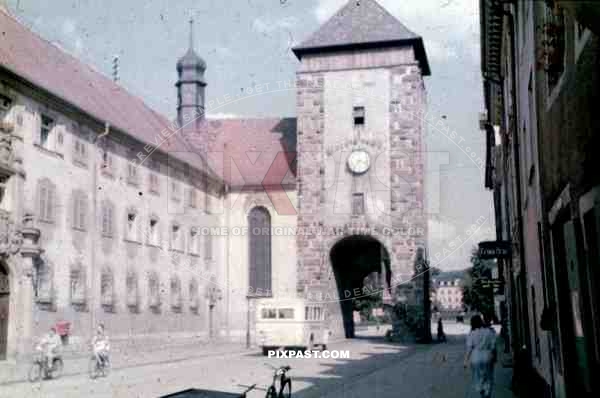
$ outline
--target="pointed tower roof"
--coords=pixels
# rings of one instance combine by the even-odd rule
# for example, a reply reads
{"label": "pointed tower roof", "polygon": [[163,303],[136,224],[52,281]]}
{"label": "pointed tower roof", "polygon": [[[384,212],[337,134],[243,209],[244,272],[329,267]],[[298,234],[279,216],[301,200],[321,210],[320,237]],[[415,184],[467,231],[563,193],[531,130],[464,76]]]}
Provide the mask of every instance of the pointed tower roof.
{"label": "pointed tower roof", "polygon": [[193,20],[191,17],[189,21],[190,27],[189,46],[187,51],[184,56],[179,59],[176,66],[178,71],[180,71],[183,69],[198,69],[202,71],[206,71],[206,62],[199,56],[198,56],[194,50],[193,33]]}
{"label": "pointed tower roof", "polygon": [[328,20],[314,33],[306,40],[292,50],[299,59],[306,54],[333,51],[387,47],[407,45],[412,45],[415,50],[415,56],[419,62],[424,75],[430,75],[430,70],[423,43],[422,38],[410,30],[378,3],[374,0],[351,0]]}

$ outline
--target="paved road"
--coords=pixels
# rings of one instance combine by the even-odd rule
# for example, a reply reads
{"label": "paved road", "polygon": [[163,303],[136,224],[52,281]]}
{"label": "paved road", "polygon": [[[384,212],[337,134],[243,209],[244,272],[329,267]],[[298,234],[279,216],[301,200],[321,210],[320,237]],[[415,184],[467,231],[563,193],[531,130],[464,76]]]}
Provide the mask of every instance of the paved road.
{"label": "paved road", "polygon": [[[350,359],[268,359],[257,353],[231,353],[215,357],[207,357],[168,363],[141,366],[115,370],[109,377],[92,381],[83,375],[70,376],[38,384],[20,383],[0,387],[0,397],[45,397],[137,397],[152,398],[192,387],[237,392],[243,391],[245,385],[256,383],[263,386],[269,384],[271,372],[263,363],[275,365],[288,364],[292,366],[294,397],[302,398],[367,397],[376,398],[399,397],[419,397],[462,398],[466,396],[469,378],[462,366],[463,344],[457,338],[446,344],[412,347],[386,343],[380,338],[367,337],[333,344],[329,349],[350,350]],[[505,388],[507,371],[499,368],[499,398],[511,397],[510,392]],[[255,391],[248,398],[264,396],[264,391]]]}

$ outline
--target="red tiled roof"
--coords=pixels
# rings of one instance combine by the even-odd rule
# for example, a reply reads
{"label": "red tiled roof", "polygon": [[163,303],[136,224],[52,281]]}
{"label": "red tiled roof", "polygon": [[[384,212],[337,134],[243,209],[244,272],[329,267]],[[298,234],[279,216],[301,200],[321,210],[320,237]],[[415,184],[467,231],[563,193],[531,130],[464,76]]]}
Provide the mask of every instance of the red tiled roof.
{"label": "red tiled roof", "polygon": [[295,183],[296,127],[296,118],[265,118],[263,119],[213,119],[205,120],[197,132],[185,134],[185,140],[190,146],[199,150],[206,140],[210,141],[208,158],[211,168],[221,175],[229,185],[240,188],[244,186],[275,186]]}
{"label": "red tiled roof", "polygon": [[[167,118],[153,110],[141,100],[99,72],[53,45],[28,29],[0,8],[0,66],[67,102],[101,122],[107,122],[115,128],[134,137],[143,143],[154,144],[158,135],[170,124]],[[237,120],[206,120],[202,125],[201,131],[188,138],[179,134],[170,138],[160,149],[165,152],[178,152],[177,157],[192,166],[204,170],[204,163],[198,155],[198,138],[208,133],[214,134],[216,140],[210,150],[227,152],[241,173],[240,175],[230,167],[223,167],[223,162],[217,162],[212,170],[232,185],[275,185],[294,182],[294,174],[290,172],[290,154],[278,158],[278,153],[295,152],[295,142],[296,128],[295,119],[259,119]],[[255,163],[247,156],[251,151],[260,153]]]}
{"label": "red tiled roof", "polygon": [[80,109],[100,121],[108,122],[114,127],[135,137],[143,142],[151,143],[156,135],[169,124],[167,119],[155,112],[140,99],[131,94],[108,78],[31,31],[5,12],[0,11],[0,23],[2,39],[0,43],[0,65],[8,70]]}

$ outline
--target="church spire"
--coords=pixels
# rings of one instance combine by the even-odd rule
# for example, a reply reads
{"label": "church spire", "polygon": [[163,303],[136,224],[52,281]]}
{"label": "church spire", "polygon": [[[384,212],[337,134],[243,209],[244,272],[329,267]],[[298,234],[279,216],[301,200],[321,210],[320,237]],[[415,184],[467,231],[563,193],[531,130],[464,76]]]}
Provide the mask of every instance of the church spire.
{"label": "church spire", "polygon": [[189,22],[189,30],[190,28],[189,35],[189,50],[190,48],[193,52],[194,46],[194,41],[193,28],[194,22],[193,17],[190,17]]}
{"label": "church spire", "polygon": [[206,83],[204,79],[204,73],[206,69],[206,63],[201,57],[197,55],[194,49],[194,35],[193,31],[194,23],[193,17],[189,18],[189,46],[186,53],[177,62],[176,67],[178,74],[178,80],[176,84],[178,95],[178,105],[177,109],[178,121],[181,126],[185,125],[189,128],[197,127],[203,117],[204,107],[205,89]]}

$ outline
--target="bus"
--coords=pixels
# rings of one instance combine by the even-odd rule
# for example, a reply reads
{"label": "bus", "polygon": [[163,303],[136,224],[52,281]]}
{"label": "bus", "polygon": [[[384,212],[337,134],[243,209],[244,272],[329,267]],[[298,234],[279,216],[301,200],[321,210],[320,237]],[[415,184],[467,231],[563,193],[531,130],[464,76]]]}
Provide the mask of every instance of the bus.
{"label": "bus", "polygon": [[325,324],[325,311],[322,305],[299,299],[282,301],[273,299],[268,299],[260,302],[257,306],[256,317],[256,331],[258,340],[262,349],[263,355],[267,355],[270,350],[303,350],[319,348],[325,351],[330,333]]}

